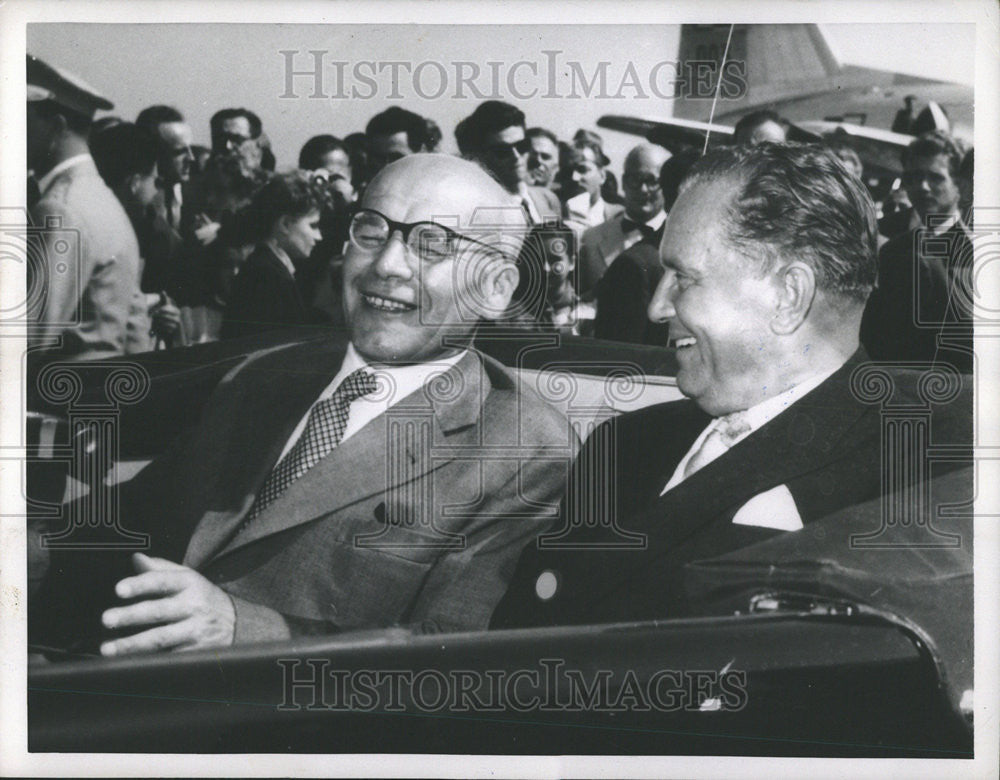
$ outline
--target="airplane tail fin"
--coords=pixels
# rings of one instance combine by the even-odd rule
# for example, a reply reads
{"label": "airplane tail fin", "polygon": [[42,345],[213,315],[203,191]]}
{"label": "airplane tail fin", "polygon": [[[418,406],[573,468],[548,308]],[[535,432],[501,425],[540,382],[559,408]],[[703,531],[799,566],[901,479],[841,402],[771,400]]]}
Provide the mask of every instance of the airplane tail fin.
{"label": "airplane tail fin", "polygon": [[[726,63],[721,63],[731,25],[682,25],[678,58],[682,73],[692,74],[694,62],[714,61],[713,72],[717,75],[712,79],[710,92],[714,93],[718,73],[724,74],[720,96],[725,104],[718,107],[726,113],[772,102],[786,96],[810,91],[811,86],[838,76],[842,67],[816,24],[733,25]],[[689,82],[681,89],[674,103],[674,116],[682,118],[702,118],[707,117],[712,98],[702,90],[692,96]],[[733,84],[740,86],[739,95],[734,94]]]}

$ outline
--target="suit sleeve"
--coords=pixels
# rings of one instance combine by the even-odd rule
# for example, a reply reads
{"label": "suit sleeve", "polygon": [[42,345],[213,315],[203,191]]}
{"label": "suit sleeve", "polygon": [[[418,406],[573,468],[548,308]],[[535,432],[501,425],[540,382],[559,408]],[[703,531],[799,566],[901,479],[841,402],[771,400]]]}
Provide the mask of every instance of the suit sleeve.
{"label": "suit sleeve", "polygon": [[601,254],[596,236],[590,235],[581,239],[580,244],[579,269],[580,273],[580,291],[583,298],[589,300],[595,295],[597,283],[603,275],[606,269],[603,257]]}
{"label": "suit sleeve", "polygon": [[620,255],[611,265],[597,285],[597,297],[596,338],[635,343],[642,343],[647,323],[646,310],[650,297],[648,288],[641,271],[630,258]]}
{"label": "suit sleeve", "polygon": [[[409,616],[410,628],[422,633],[487,629],[493,609],[505,593],[521,551],[552,525],[556,518],[553,512],[565,489],[568,466],[565,460],[532,457],[521,462],[507,485],[495,495],[507,497],[506,515],[482,525],[467,535],[464,549],[442,556],[433,567]],[[529,517],[520,512],[512,517],[509,500],[514,495],[528,499],[535,510]],[[493,500],[484,508],[484,514],[503,513],[505,507]]]}

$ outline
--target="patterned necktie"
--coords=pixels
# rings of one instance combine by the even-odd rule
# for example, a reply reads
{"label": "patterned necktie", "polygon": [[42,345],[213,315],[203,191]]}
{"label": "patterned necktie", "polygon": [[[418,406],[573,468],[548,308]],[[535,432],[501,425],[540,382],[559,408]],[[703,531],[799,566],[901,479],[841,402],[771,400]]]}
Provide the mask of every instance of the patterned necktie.
{"label": "patterned necktie", "polygon": [[686,464],[684,471],[685,479],[720,456],[731,448],[742,435],[749,432],[751,428],[743,412],[738,412],[715,419],[712,424],[713,428],[697,450],[693,454]]}
{"label": "patterned necktie", "polygon": [[378,387],[375,377],[363,367],[349,374],[330,397],[315,404],[310,412],[307,423],[300,437],[292,448],[270,473],[240,527],[241,531],[296,480],[302,476],[340,443],[347,425],[349,405],[355,400],[376,391]]}

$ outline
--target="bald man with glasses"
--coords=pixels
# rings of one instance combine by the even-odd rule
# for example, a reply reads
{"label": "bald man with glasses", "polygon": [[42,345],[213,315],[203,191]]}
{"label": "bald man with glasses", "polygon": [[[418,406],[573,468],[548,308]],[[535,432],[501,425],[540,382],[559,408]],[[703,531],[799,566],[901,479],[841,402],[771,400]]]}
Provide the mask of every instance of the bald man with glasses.
{"label": "bald man with glasses", "polygon": [[[519,276],[514,262],[527,228],[522,210],[509,208],[505,191],[475,164],[444,155],[417,154],[390,164],[371,182],[352,224],[344,266],[344,305],[350,340],[309,341],[255,353],[223,380],[207,407],[197,430],[123,489],[122,524],[151,534],[152,556],[135,555],[130,577],[112,573],[102,564],[108,596],[117,602],[99,613],[104,629],[116,633],[99,644],[103,655],[243,643],[402,624],[425,632],[484,629],[524,545],[550,523],[576,442],[563,418],[499,364],[470,348],[477,322],[497,317],[506,309]],[[81,592],[82,582],[56,584],[51,577],[35,602]],[[79,623],[79,597],[65,610]]]}

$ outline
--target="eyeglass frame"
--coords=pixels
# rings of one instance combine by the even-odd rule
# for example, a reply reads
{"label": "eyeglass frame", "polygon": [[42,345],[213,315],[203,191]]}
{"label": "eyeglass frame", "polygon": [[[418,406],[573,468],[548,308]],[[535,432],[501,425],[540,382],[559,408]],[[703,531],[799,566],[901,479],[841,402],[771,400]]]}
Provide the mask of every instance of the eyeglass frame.
{"label": "eyeglass frame", "polygon": [[[502,251],[495,247],[472,238],[456,231],[445,225],[429,220],[422,220],[410,223],[399,222],[388,217],[375,209],[367,208],[360,208],[352,217],[348,227],[348,234],[349,242],[360,251],[369,253],[380,251],[387,246],[392,237],[398,230],[401,234],[404,246],[414,252],[422,262],[427,262],[426,258],[409,244],[409,238],[414,228],[421,225],[431,225],[437,228],[444,230],[449,239],[461,239],[481,246],[503,256]],[[388,226],[389,232],[384,244],[377,249],[370,249],[359,245],[354,236],[354,227],[356,219],[364,213],[374,214],[382,219]],[[455,259],[454,255],[448,261]],[[447,262],[443,258],[440,262]]]}

